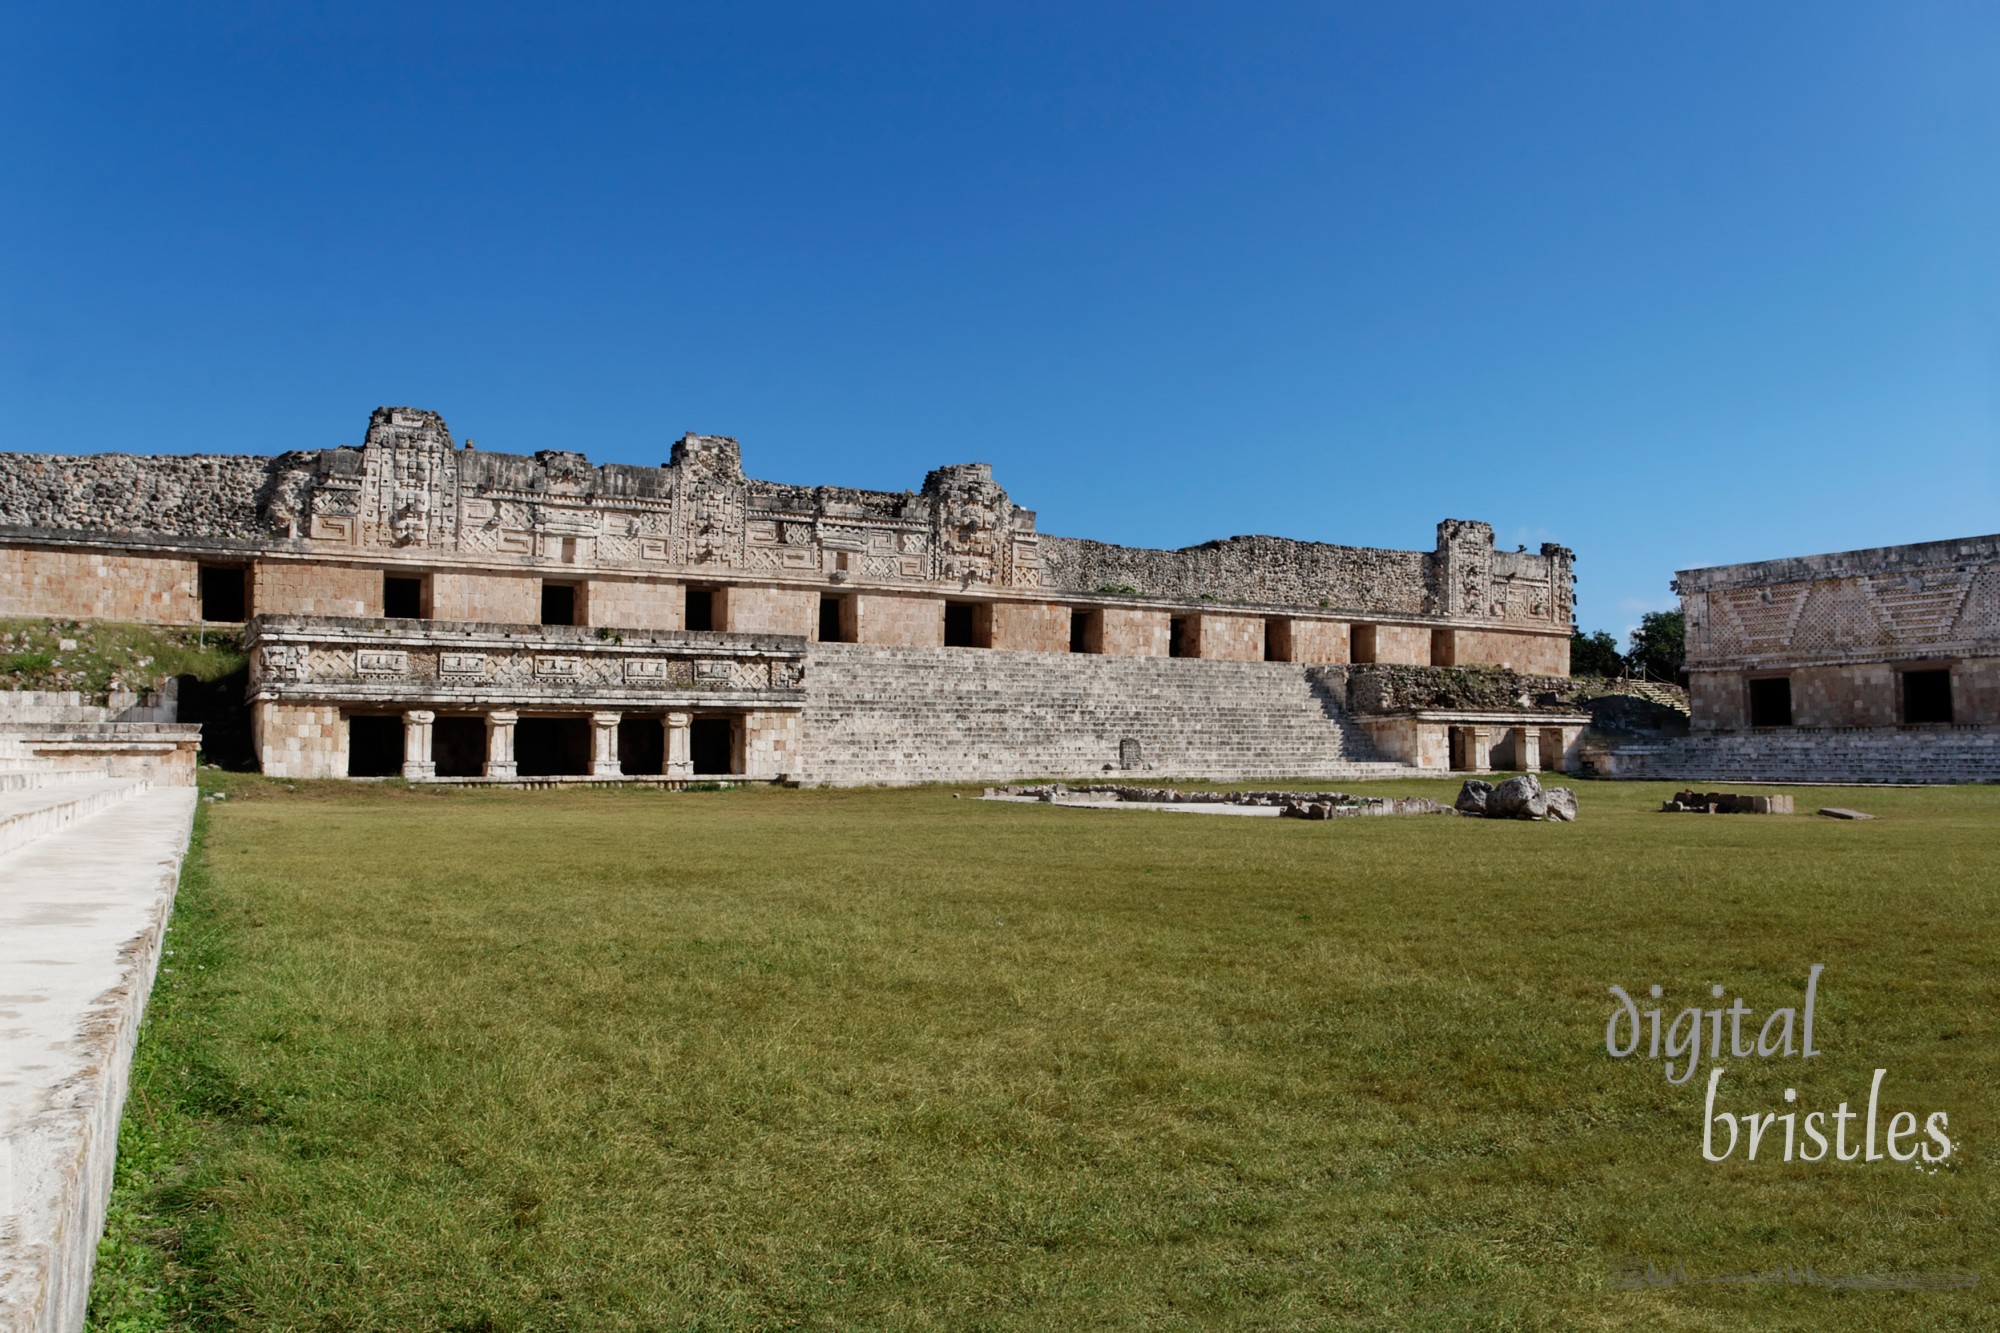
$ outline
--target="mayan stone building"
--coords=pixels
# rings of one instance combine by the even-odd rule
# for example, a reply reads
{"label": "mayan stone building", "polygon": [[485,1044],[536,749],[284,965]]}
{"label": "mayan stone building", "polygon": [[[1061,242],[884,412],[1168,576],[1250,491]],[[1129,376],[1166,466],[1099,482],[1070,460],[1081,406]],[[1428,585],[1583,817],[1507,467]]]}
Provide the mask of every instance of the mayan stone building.
{"label": "mayan stone building", "polygon": [[1506,666],[1531,675],[1566,675],[1573,596],[1569,550],[1497,551],[1487,523],[1446,520],[1432,550],[1375,550],[1247,536],[1169,552],[1042,534],[980,463],[941,467],[904,494],[785,485],[746,478],[734,439],[687,435],[661,467],[593,465],[575,451],[509,456],[458,446],[436,413],[387,407],[374,412],[361,445],[273,456],[0,455],[0,614],[171,623],[242,622],[251,660],[244,694],[263,771],[290,777],[394,775],[438,780],[775,778],[834,783],[1093,775],[1116,767],[1187,776],[1356,775],[1420,767],[1561,766],[1585,719],[1501,711],[1350,716],[1340,670],[1361,663]]}
{"label": "mayan stone building", "polygon": [[1660,746],[1620,748],[1608,766],[1614,776],[1834,782],[1955,782],[2000,780],[2000,534],[1682,571],[1675,579],[1685,618],[1692,734]]}

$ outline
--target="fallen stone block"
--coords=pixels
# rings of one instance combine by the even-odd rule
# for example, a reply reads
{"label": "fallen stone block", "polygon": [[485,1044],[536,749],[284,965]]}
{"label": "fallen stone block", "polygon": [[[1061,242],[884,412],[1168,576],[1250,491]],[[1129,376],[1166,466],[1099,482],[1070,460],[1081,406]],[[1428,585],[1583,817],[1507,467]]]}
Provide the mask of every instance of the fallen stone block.
{"label": "fallen stone block", "polygon": [[1574,822],[1577,816],[1578,804],[1574,791],[1564,786],[1545,789],[1548,818],[1561,822]]}
{"label": "fallen stone block", "polygon": [[1534,774],[1524,774],[1505,781],[1494,787],[1486,799],[1486,817],[1534,820],[1544,818],[1548,810],[1547,797]]}
{"label": "fallen stone block", "polygon": [[1846,808],[1836,807],[1822,807],[1817,811],[1820,815],[1843,820],[1869,820],[1877,817],[1873,815]]}
{"label": "fallen stone block", "polygon": [[1481,816],[1487,813],[1488,800],[1493,789],[1493,785],[1482,780],[1470,779],[1465,781],[1453,807],[1463,814]]}

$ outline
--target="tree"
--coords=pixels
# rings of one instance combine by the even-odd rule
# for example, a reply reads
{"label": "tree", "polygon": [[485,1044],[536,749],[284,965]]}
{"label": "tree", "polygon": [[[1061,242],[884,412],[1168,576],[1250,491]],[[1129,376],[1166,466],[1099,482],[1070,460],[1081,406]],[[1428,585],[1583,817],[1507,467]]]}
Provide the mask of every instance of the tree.
{"label": "tree", "polygon": [[1645,679],[1668,682],[1676,681],[1685,657],[1685,632],[1682,612],[1676,611],[1646,613],[1630,637],[1630,649],[1624,659],[1632,674]]}
{"label": "tree", "polygon": [[1623,674],[1624,662],[1613,636],[1602,629],[1586,636],[1581,630],[1573,630],[1570,655],[1570,672],[1572,676],[1581,675],[1615,677]]}

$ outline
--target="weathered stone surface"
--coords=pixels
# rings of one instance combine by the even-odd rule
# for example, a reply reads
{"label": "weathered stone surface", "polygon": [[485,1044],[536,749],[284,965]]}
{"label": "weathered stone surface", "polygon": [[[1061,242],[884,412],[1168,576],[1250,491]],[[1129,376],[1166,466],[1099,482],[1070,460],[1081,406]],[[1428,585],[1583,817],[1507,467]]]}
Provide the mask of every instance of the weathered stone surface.
{"label": "weathered stone surface", "polygon": [[1987,535],[1682,571],[1675,578],[1685,624],[1692,735],[1669,743],[1604,745],[1587,760],[1602,777],[1714,781],[1929,783],[2000,780],[2000,534]]}
{"label": "weathered stone surface", "polygon": [[1488,804],[1494,785],[1479,779],[1470,779],[1465,781],[1453,805],[1463,815],[1484,816],[1487,812]]}
{"label": "weathered stone surface", "polygon": [[1552,787],[1544,790],[1548,818],[1561,822],[1572,822],[1577,818],[1578,804],[1575,792],[1567,787]]}
{"label": "weathered stone surface", "polygon": [[1487,799],[1486,815],[1493,818],[1542,819],[1548,812],[1547,798],[1537,778],[1532,774],[1523,774],[1506,780],[1494,787]]}
{"label": "weathered stone surface", "polygon": [[1662,805],[1662,811],[1713,813],[1794,814],[1794,800],[1789,794],[1744,794],[1683,790]]}
{"label": "weathered stone surface", "polygon": [[1847,808],[1837,807],[1822,807],[1817,811],[1820,815],[1843,820],[1868,820],[1876,818],[1876,816]]}

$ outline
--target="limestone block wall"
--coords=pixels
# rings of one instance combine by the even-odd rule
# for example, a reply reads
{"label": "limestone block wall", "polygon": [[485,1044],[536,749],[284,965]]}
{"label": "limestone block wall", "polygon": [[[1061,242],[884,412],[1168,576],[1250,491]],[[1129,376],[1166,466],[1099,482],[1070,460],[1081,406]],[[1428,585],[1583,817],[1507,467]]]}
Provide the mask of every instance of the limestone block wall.
{"label": "limestone block wall", "polygon": [[1599,776],[1629,780],[1816,783],[1932,783],[2000,782],[2000,727],[1939,726],[1910,728],[1778,728],[1743,731],[1707,731],[1660,743],[1584,746],[1583,762]]}
{"label": "limestone block wall", "polygon": [[77,549],[0,546],[0,615],[111,620],[174,624],[199,621],[198,561],[188,556],[118,553]]}
{"label": "limestone block wall", "polygon": [[803,729],[805,781],[822,784],[1005,780],[1035,776],[1081,778],[1121,771],[1121,741],[1136,742],[1141,771],[1155,777],[1380,777],[1405,770],[1381,762],[1367,737],[1302,665],[1154,657],[1058,654],[965,648],[918,650],[823,644],[808,651]]}
{"label": "limestone block wall", "polygon": [[1265,654],[1265,631],[1263,617],[1208,613],[1187,617],[1188,644],[1192,656],[1212,660],[1263,661]]}
{"label": "limestone block wall", "polygon": [[996,648],[1060,653],[1069,651],[1072,611],[1066,604],[1000,602],[993,605],[991,613],[992,646]]}
{"label": "limestone block wall", "polygon": [[[1806,728],[1893,727],[1901,725],[1901,671],[1916,668],[1945,668],[1947,663],[1907,661],[1842,663],[1740,670],[1698,670],[1691,673],[1689,690],[1695,731],[1733,730],[1750,727],[1747,681],[1761,677],[1784,676],[1790,680],[1793,726]],[[2000,726],[2000,658],[1971,658],[1948,663],[1952,680],[1953,722],[1960,725]]]}
{"label": "limestone block wall", "polygon": [[745,776],[767,779],[798,775],[802,759],[800,740],[800,714],[796,711],[754,711],[745,715],[742,724],[742,765]]}
{"label": "limestone block wall", "polygon": [[1399,625],[1374,625],[1360,627],[1364,638],[1373,638],[1373,662],[1387,664],[1430,665],[1432,631],[1426,627]]}
{"label": "limestone block wall", "polygon": [[1101,631],[1102,654],[1112,656],[1167,657],[1170,649],[1171,617],[1167,612],[1118,607],[1107,607],[1102,610]]}
{"label": "limestone block wall", "polygon": [[2000,658],[1989,657],[1960,661],[1953,668],[1954,717],[1962,722],[1977,725],[2000,726]]}
{"label": "limestone block wall", "polygon": [[1569,639],[1563,636],[1459,628],[1451,631],[1456,665],[1477,665],[1505,667],[1528,675],[1565,676],[1569,674]]}
{"label": "limestone block wall", "polygon": [[252,570],[251,612],[257,614],[377,617],[383,615],[384,570],[376,567],[316,563],[257,561]]}
{"label": "limestone block wall", "polygon": [[1345,622],[1282,618],[1270,622],[1266,634],[1275,634],[1276,659],[1289,662],[1323,664],[1344,664],[1349,658],[1350,628]]}
{"label": "limestone block wall", "polygon": [[943,643],[944,603],[942,598],[891,594],[861,593],[855,595],[856,636],[858,642],[866,644],[941,647]]}
{"label": "limestone block wall", "polygon": [[816,637],[820,593],[817,588],[792,588],[733,585],[721,597],[722,605],[719,609],[722,623],[717,627],[735,633],[764,633]]}
{"label": "limestone block wall", "polygon": [[[585,598],[585,623],[589,625],[654,630],[681,630],[684,625],[685,591],[681,585],[656,581],[599,578],[590,580]],[[491,619],[484,615],[468,617],[454,616],[451,619]]]}
{"label": "limestone block wall", "polygon": [[[505,624],[534,624],[540,620],[541,576],[531,573],[471,573],[440,570],[431,576],[432,619]],[[613,584],[613,606],[621,595]],[[588,607],[592,593],[583,599]]]}
{"label": "limestone block wall", "polygon": [[1880,663],[1848,666],[1802,667],[1790,672],[1794,724],[1811,727],[1892,726],[1897,723],[1897,674],[1889,665]]}
{"label": "limestone block wall", "polygon": [[252,706],[253,741],[266,776],[299,779],[346,777],[348,769],[347,732],[339,706],[269,701],[262,701]]}

